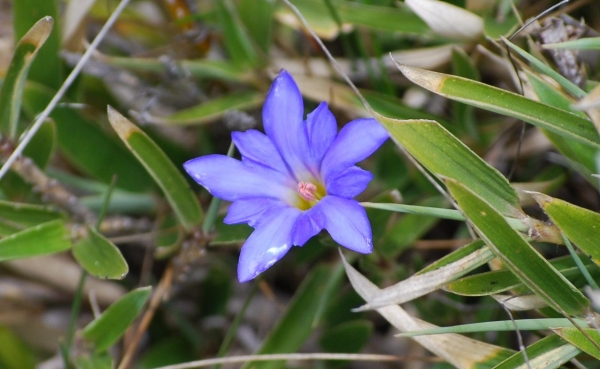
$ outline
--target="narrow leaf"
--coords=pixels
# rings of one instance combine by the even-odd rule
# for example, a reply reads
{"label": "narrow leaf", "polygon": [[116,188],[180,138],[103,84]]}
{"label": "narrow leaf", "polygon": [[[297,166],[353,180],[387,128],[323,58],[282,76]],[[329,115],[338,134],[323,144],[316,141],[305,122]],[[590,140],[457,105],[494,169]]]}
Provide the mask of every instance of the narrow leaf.
{"label": "narrow leaf", "polygon": [[476,40],[482,36],[484,28],[484,23],[482,18],[466,10],[451,4],[442,1],[430,0],[406,0],[405,4],[411,8],[416,14],[428,24],[430,28],[440,35],[454,39],[468,41]]}
{"label": "narrow leaf", "polygon": [[0,131],[14,139],[16,137],[24,85],[30,68],[33,61],[53,29],[53,19],[47,16],[41,19],[36,23],[29,30],[20,40],[17,44],[10,64],[6,73],[0,92]]}
{"label": "narrow leaf", "polygon": [[591,256],[596,264],[600,266],[600,214],[590,210],[576,206],[565,201],[539,193],[530,193],[555,224],[585,253]]}
{"label": "narrow leaf", "polygon": [[[413,339],[427,349],[456,367],[462,369],[469,369],[475,367],[491,367],[512,355],[513,351],[455,334],[449,334],[443,336],[417,337]],[[403,332],[435,328],[436,326],[411,316],[398,305],[390,305],[376,310],[397,329]],[[352,286],[363,299],[368,302],[381,291],[378,288],[350,265],[342,255],[345,269]]]}
{"label": "narrow leaf", "polygon": [[455,180],[447,179],[446,184],[454,198],[479,235],[494,252],[522,282],[551,306],[563,314],[574,315],[584,315],[591,302],[578,290],[529,244],[525,241],[521,235],[513,230],[499,213],[488,203],[465,186]]}
{"label": "narrow leaf", "polygon": [[543,48],[548,49],[564,49],[587,50],[600,50],[600,37],[588,37],[574,40],[557,43],[546,44],[542,45]]}
{"label": "narrow leaf", "polygon": [[518,196],[505,177],[499,172],[484,161],[469,148],[435,121],[415,120],[397,120],[381,116],[376,117],[389,132],[392,138],[399,143],[424,166],[431,172],[442,176],[452,178],[467,184],[472,191],[487,199],[501,213],[508,216],[518,217],[520,213]]}
{"label": "narrow leaf", "polygon": [[122,335],[129,326],[140,313],[151,293],[151,286],[136,289],[128,293],[111,305],[96,319],[87,325],[83,330],[83,336],[86,340],[94,345],[97,352],[104,351],[111,347]]}
{"label": "narrow leaf", "polygon": [[495,369],[522,369],[535,368],[554,369],[567,362],[580,353],[581,351],[574,346],[568,343],[556,334],[545,337],[526,348],[526,352],[529,362],[525,362],[524,356],[522,352],[518,352],[513,355],[494,368]]}
{"label": "narrow leaf", "polygon": [[27,229],[3,238],[0,241],[0,261],[19,259],[50,254],[66,250],[72,246],[63,220],[57,219]]}
{"label": "narrow leaf", "polygon": [[[511,320],[487,322],[477,323],[473,323],[448,327],[441,327],[430,329],[403,333],[396,335],[399,337],[411,337],[427,335],[433,335],[451,333],[465,333],[486,332],[515,331],[516,328],[520,330],[548,330],[552,328],[573,327],[571,321],[565,318],[544,318],[540,319],[533,319]],[[575,319],[577,324],[585,326],[587,322],[583,319]]]}
{"label": "narrow leaf", "polygon": [[128,266],[120,251],[115,245],[105,238],[91,227],[87,227],[87,235],[73,245],[73,254],[81,266],[89,273],[97,278],[108,279],[120,279],[124,278],[128,271]]}
{"label": "narrow leaf", "polygon": [[[584,328],[583,330],[587,335],[588,337],[584,336],[581,331],[575,328],[561,328],[557,329],[552,330],[567,341],[588,354],[595,358],[600,360],[600,350],[597,346],[600,345],[600,333],[596,329],[590,328]],[[590,337],[593,341],[595,342],[590,341]]]}
{"label": "narrow leaf", "polygon": [[442,96],[487,110],[519,119],[561,135],[572,138],[588,145],[600,148],[600,137],[591,121],[580,116],[549,105],[528,99],[520,95],[495,87],[463,78],[397,64],[401,72],[414,83]]}
{"label": "narrow leaf", "polygon": [[200,223],[202,216],[202,212],[198,201],[191,190],[188,183],[180,172],[169,159],[166,155],[145,133],[109,105],[108,110],[109,120],[112,126],[119,136],[130,150],[135,155],[162,190],[178,218],[184,227],[189,230]]}

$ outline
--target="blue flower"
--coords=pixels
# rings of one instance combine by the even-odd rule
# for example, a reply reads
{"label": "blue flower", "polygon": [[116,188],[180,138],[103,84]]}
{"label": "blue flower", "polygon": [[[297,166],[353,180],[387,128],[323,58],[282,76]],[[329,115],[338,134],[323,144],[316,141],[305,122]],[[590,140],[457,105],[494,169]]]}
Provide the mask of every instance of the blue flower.
{"label": "blue flower", "polygon": [[183,165],[189,175],[216,197],[232,202],[224,220],[226,224],[247,223],[255,229],[242,247],[238,268],[239,282],[249,281],[281,259],[293,245],[301,246],[325,228],[336,242],[345,247],[360,253],[371,253],[373,248],[371,228],[364,209],[353,198],[364,191],[373,175],[355,165],[373,153],[389,136],[375,119],[357,119],[347,124],[338,132],[335,118],[324,101],[303,121],[303,100],[296,83],[286,71],[282,70],[273,82],[263,108],[263,121],[266,135],[256,130],[232,133],[232,138],[242,157],[241,161],[221,155],[209,155],[190,160]]}

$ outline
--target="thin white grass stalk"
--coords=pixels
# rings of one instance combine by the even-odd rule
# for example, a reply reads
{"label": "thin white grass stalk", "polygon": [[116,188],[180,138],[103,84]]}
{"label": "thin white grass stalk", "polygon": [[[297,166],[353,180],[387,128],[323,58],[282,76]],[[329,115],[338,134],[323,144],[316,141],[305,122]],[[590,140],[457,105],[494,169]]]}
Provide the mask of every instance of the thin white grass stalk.
{"label": "thin white grass stalk", "polygon": [[131,0],[122,0],[107,21],[74,68],[42,113],[38,116],[35,122],[30,128],[20,142],[14,151],[0,169],[0,180],[6,174],[11,166],[20,155],[36,133],[39,128],[62,98],[67,90],[78,76],[80,72],[100,43],[104,38],[123,10]]}
{"label": "thin white grass stalk", "polygon": [[385,355],[367,354],[326,353],[309,353],[305,354],[299,353],[293,354],[277,354],[255,355],[249,355],[191,361],[186,363],[171,365],[155,368],[153,369],[188,369],[204,367],[219,364],[224,364],[241,363],[263,361],[292,360],[298,361],[325,360],[338,360],[387,362],[392,361],[423,360],[430,361],[436,358]]}
{"label": "thin white grass stalk", "polygon": [[526,362],[528,369],[532,369],[526,350],[521,333],[517,324],[513,317],[512,313],[510,311],[506,306],[504,302],[505,301],[499,301],[499,302],[509,317],[514,327],[515,331],[517,335],[518,343],[520,352],[521,352],[525,362]]}

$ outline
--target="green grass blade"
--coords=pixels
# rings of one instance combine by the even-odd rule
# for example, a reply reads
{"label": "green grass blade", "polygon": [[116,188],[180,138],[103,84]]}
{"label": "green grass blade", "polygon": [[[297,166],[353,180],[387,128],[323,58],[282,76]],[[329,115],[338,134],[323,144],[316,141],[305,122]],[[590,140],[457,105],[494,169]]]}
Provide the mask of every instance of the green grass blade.
{"label": "green grass blade", "polygon": [[526,363],[522,352],[518,352],[498,365],[493,369],[527,369],[529,365],[534,368],[554,369],[567,362],[582,352],[574,346],[568,343],[556,334],[545,337],[526,348],[526,353],[530,363]]}
{"label": "green grass blade", "polygon": [[51,17],[44,17],[34,24],[24,36],[19,41],[16,46],[12,59],[5,76],[0,93],[0,132],[14,139],[16,138],[22,99],[24,85],[28,75],[29,70],[39,51],[49,36],[52,31],[54,22]]}
{"label": "green grass blade", "polygon": [[180,172],[161,149],[141,130],[109,105],[108,110],[109,121],[114,129],[129,149],[135,155],[162,190],[182,225],[188,230],[198,225],[202,218],[202,211],[198,202],[188,183]]}
{"label": "green grass blade", "polygon": [[151,293],[151,286],[136,289],[128,293],[111,305],[96,319],[87,325],[83,330],[83,336],[86,340],[94,345],[96,352],[104,351],[111,347],[124,333],[129,326],[141,312]]}
{"label": "green grass blade", "polygon": [[376,117],[389,132],[392,138],[399,143],[427,169],[434,174],[455,179],[467,184],[472,191],[487,199],[501,213],[508,216],[516,216],[520,213],[519,200],[515,190],[510,185],[507,179],[499,172],[484,161],[469,148],[435,121],[405,120],[397,120],[381,116]]}
{"label": "green grass blade", "polygon": [[168,117],[147,117],[148,123],[155,123],[160,124],[181,126],[188,125],[198,125],[213,122],[223,117],[228,110],[246,110],[259,107],[263,104],[265,96],[263,93],[253,92],[234,92],[234,93],[213,99],[209,101],[203,102],[199,105],[182,110]]}
{"label": "green grass blade", "polygon": [[0,261],[19,259],[50,254],[66,250],[72,246],[63,220],[57,219],[27,229],[0,239]]}
{"label": "green grass blade", "polygon": [[463,78],[402,65],[397,66],[407,78],[418,85],[442,96],[487,110],[519,119],[561,135],[571,138],[588,145],[600,148],[600,137],[591,121],[573,113],[542,103],[528,99],[520,95],[495,87]]}
{"label": "green grass blade", "polygon": [[[427,335],[433,335],[451,333],[465,333],[486,332],[515,331],[515,325],[520,330],[548,330],[552,328],[573,327],[571,321],[565,318],[543,318],[539,319],[535,319],[509,320],[467,324],[448,327],[440,327],[431,329],[401,333],[395,336],[400,337],[413,337]],[[586,325],[585,319],[575,319],[576,323],[580,325]]]}
{"label": "green grass blade", "polygon": [[590,255],[596,264],[600,266],[600,215],[596,212],[574,205],[562,200],[539,193],[532,193],[532,195],[538,203],[556,225],[586,254]]}
{"label": "green grass blade", "polygon": [[482,240],[477,240],[465,245],[441,258],[424,268],[419,271],[414,275],[420,275],[439,268],[459,260],[472,253],[482,248],[487,247]]}
{"label": "green grass blade", "polygon": [[238,7],[239,15],[241,19],[253,40],[263,53],[268,54],[272,42],[273,14],[275,9],[276,3],[269,0],[240,0]]}
{"label": "green grass blade", "polygon": [[255,66],[259,64],[260,59],[255,46],[249,36],[234,4],[231,0],[218,0],[213,2],[216,6],[217,14],[223,35],[225,47],[230,57],[235,64],[242,66]]}
{"label": "green grass blade", "polygon": [[600,37],[588,37],[574,40],[556,43],[545,44],[541,46],[546,49],[563,49],[586,50],[600,50]]}
{"label": "green grass blade", "polygon": [[[575,328],[560,328],[558,329],[553,329],[554,332],[573,345],[595,358],[600,360],[600,350],[597,345],[600,345],[600,333],[596,329],[590,328],[584,328],[583,330],[589,337],[584,336],[581,331]],[[589,341],[591,337],[594,342]]]}
{"label": "green grass blade", "polygon": [[[519,278],[509,270],[505,269],[498,270],[481,273],[462,278],[447,285],[444,289],[455,294],[466,296],[486,296],[500,293],[514,289],[522,289],[523,285]],[[571,256],[566,256],[550,260],[551,265],[564,276],[569,279],[579,276],[580,272],[575,262]],[[589,259],[583,261],[586,268],[590,269],[594,269],[594,263]]]}
{"label": "green grass blade", "polygon": [[115,245],[105,238],[91,227],[87,227],[87,235],[73,245],[72,250],[74,256],[80,265],[91,275],[98,278],[107,279],[123,279],[128,272],[128,266],[120,251]]}
{"label": "green grass blade", "polygon": [[574,316],[585,314],[590,305],[589,300],[578,290],[529,244],[525,241],[521,235],[512,229],[502,216],[491,205],[457,181],[450,179],[446,179],[446,184],[458,205],[479,235],[494,252],[521,281],[548,304],[562,314]]}
{"label": "green grass blade", "polygon": [[[29,79],[37,82],[54,89],[58,89],[62,81],[62,68],[59,54],[60,50],[60,38],[59,31],[60,25],[58,24],[53,29],[45,43],[38,53],[39,57],[33,63],[29,72]],[[59,16],[58,8],[56,0],[46,0],[42,1],[34,0],[21,0],[13,2],[13,23],[15,34],[15,39],[19,39],[28,32],[33,25],[41,19],[48,16],[58,22]]]}
{"label": "green grass blade", "polygon": [[572,82],[527,52],[511,42],[505,38],[502,38],[505,43],[513,50],[525,59],[530,62],[533,67],[537,70],[547,75],[553,79],[557,82],[567,91],[577,98],[583,98],[588,94]]}

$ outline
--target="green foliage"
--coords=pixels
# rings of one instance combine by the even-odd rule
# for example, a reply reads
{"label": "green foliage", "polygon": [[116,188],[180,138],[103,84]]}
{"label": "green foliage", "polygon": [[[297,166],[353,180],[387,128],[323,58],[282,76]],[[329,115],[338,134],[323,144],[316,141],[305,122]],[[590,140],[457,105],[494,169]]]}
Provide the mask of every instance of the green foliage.
{"label": "green foliage", "polygon": [[[599,43],[595,4],[582,2],[573,17],[585,22],[542,19],[542,28],[513,36],[521,18],[551,7],[554,1],[515,2],[516,16],[508,1],[292,0],[311,29],[306,29],[286,1],[238,0],[191,2],[158,0],[129,3],[60,101],[23,151],[23,158],[0,182],[0,317],[0,368],[32,368],[59,352],[67,367],[85,369],[128,366],[150,368],[242,353],[281,354],[321,350],[325,353],[381,353],[388,344],[405,347],[404,337],[390,341],[390,326],[457,368],[557,368],[575,357],[588,366],[590,357],[600,360],[600,336],[588,318],[596,318],[600,303],[589,279],[600,279],[600,200],[597,175],[600,170]],[[296,247],[248,288],[234,278],[240,247],[253,230],[248,224],[224,225],[227,204],[214,199],[184,174],[180,164],[198,155],[224,154],[231,145],[230,127],[261,129],[260,111],[273,76],[283,67],[294,76],[305,99],[306,113],[326,99],[340,126],[357,117],[374,117],[390,132],[391,142],[359,166],[374,173],[374,179],[358,198],[372,223],[374,254],[349,254],[342,267],[332,238],[323,231],[301,249]],[[0,115],[0,159],[4,163],[38,115],[46,108],[77,61],[120,2],[14,0],[11,6],[14,49],[1,66]],[[244,361],[243,368],[285,368],[286,360]],[[323,39],[340,67],[329,61],[310,31]],[[524,317],[511,321],[500,304],[514,310],[520,302]],[[515,325],[526,344],[527,361],[514,342]],[[60,335],[46,325],[56,313],[62,323]],[[318,368],[343,368],[351,359],[333,363],[313,363]],[[141,315],[140,337],[125,335]],[[62,45],[60,33],[68,28],[78,30]],[[136,286],[156,284],[153,306],[146,308],[152,288]],[[570,255],[562,244],[570,240],[579,251]],[[549,41],[539,33],[551,29],[556,37]],[[354,90],[343,77],[346,73],[360,89]],[[521,138],[519,121],[527,123]]]}

